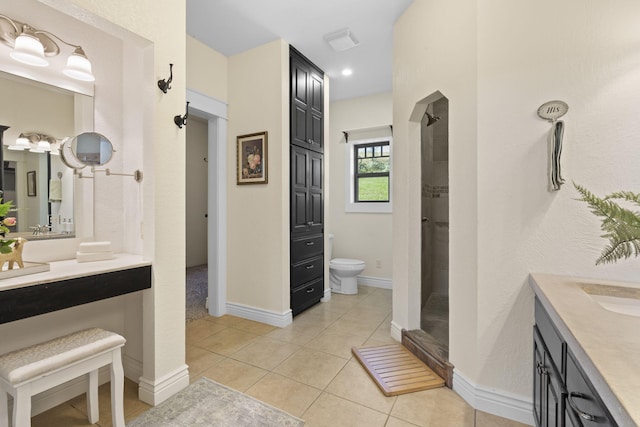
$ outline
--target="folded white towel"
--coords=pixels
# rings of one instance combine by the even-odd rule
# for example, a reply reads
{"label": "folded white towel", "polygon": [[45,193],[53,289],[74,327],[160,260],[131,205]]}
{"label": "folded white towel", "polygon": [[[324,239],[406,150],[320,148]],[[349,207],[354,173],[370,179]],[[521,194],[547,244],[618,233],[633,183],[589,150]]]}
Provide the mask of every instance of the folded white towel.
{"label": "folded white towel", "polygon": [[113,259],[113,252],[91,252],[85,253],[77,252],[76,254],[77,262],[81,263],[82,262],[90,262],[95,261],[108,260]]}
{"label": "folded white towel", "polygon": [[90,253],[107,252],[111,252],[111,242],[107,241],[101,241],[97,242],[86,242],[80,243],[78,250],[79,253]]}
{"label": "folded white towel", "polygon": [[61,201],[62,199],[62,183],[60,179],[51,179],[49,183],[49,200],[50,202]]}

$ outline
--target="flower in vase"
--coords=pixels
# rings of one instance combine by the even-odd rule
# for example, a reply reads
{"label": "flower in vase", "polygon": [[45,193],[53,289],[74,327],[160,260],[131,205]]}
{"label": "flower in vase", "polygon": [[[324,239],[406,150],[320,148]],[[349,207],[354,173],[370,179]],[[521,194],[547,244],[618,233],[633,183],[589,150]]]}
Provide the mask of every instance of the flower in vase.
{"label": "flower in vase", "polygon": [[4,217],[10,211],[13,206],[11,201],[3,203],[1,197],[0,199],[0,254],[5,254],[9,253],[13,251],[13,247],[11,245],[16,241],[12,239],[6,239],[5,237],[10,231],[8,227],[16,225],[16,217]]}

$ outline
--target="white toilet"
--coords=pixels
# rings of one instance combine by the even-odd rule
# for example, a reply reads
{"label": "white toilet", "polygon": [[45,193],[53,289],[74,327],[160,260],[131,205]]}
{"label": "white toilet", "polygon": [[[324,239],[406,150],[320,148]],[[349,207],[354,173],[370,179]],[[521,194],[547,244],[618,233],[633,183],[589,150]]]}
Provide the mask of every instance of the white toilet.
{"label": "white toilet", "polygon": [[357,276],[364,271],[366,264],[363,260],[340,258],[331,259],[333,240],[333,235],[329,234],[330,283],[332,292],[344,294],[358,294]]}

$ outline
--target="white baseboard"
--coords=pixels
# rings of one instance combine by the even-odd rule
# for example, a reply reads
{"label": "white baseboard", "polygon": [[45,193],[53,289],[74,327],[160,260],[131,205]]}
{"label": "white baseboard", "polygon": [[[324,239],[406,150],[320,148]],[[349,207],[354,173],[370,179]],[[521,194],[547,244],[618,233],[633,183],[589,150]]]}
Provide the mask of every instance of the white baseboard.
{"label": "white baseboard", "polygon": [[[32,402],[32,416],[37,415],[86,392],[87,388],[86,376],[84,375],[45,391],[34,396]],[[122,359],[125,377],[137,382],[142,373],[142,363],[126,355],[122,355]],[[99,369],[99,384],[101,385],[110,381],[110,366],[105,366]]]}
{"label": "white baseboard", "polygon": [[514,395],[510,393],[498,390],[485,388],[472,382],[458,371],[454,369],[453,386],[453,390],[475,409],[532,426],[534,425],[532,410],[532,401],[520,396]]}
{"label": "white baseboard", "polygon": [[159,404],[181,390],[185,388],[189,385],[189,374],[187,365],[182,365],[181,367],[156,380],[151,380],[141,377],[139,383],[138,395],[139,399],[148,404],[154,406]]}
{"label": "white baseboard", "polygon": [[380,278],[376,277],[358,276],[357,279],[359,285],[381,288],[386,289],[392,289],[392,283],[391,279]]}
{"label": "white baseboard", "polygon": [[321,297],[321,302],[327,302],[331,300],[331,290],[329,287],[328,289],[324,289],[324,293],[322,299]]}
{"label": "white baseboard", "polygon": [[125,377],[131,379],[137,383],[143,374],[143,367],[142,362],[127,355],[123,355],[122,358],[123,368]]}
{"label": "white baseboard", "polygon": [[292,311],[288,310],[283,313],[279,313],[272,311],[240,304],[226,302],[226,313],[232,315],[246,319],[263,323],[278,327],[286,327],[292,323]]}
{"label": "white baseboard", "polygon": [[402,341],[402,327],[395,322],[396,321],[391,321],[391,330],[390,330],[392,338],[397,341],[400,342]]}

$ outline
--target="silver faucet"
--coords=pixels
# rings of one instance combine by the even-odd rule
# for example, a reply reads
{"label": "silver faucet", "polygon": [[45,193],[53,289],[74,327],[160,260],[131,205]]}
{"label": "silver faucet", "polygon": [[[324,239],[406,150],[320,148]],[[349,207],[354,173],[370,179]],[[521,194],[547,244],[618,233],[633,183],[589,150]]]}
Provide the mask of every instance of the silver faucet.
{"label": "silver faucet", "polygon": [[38,224],[38,225],[29,228],[33,229],[33,234],[34,236],[42,234],[45,234],[51,231],[51,227],[47,225],[42,225]]}

